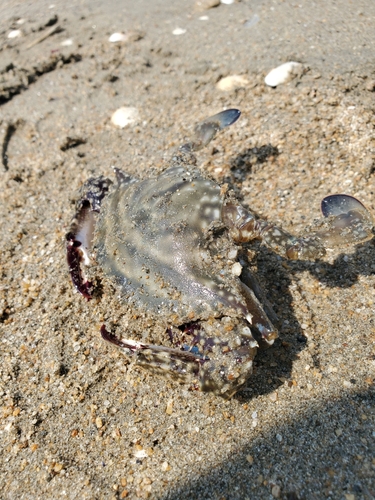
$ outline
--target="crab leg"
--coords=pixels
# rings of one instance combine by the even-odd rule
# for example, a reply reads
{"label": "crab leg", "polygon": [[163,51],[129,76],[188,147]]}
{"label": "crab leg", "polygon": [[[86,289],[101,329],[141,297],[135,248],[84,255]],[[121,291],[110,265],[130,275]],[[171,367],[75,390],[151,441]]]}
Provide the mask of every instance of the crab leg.
{"label": "crab leg", "polygon": [[236,122],[240,116],[241,112],[236,109],[228,109],[212,116],[208,118],[196,125],[192,141],[180,147],[180,150],[185,152],[198,151],[207,145],[216,135],[220,131]]}
{"label": "crab leg", "polygon": [[318,259],[325,255],[327,248],[340,247],[364,242],[372,238],[374,223],[372,216],[358,199],[347,195],[338,194],[323,198],[321,207],[324,218],[321,222],[319,230],[311,233],[304,237],[297,237],[292,235],[280,228],[262,219],[257,219],[247,210],[241,206],[230,202],[223,206],[222,215],[224,222],[227,226],[234,241],[239,242],[246,242],[256,238],[261,240],[270,248],[280,255],[289,259]]}
{"label": "crab leg", "polygon": [[[184,383],[193,383],[195,388],[197,383],[200,390],[207,392],[214,391],[222,387],[221,395],[226,398],[231,397],[245,381],[236,370],[237,365],[245,367],[247,376],[251,373],[253,360],[255,356],[258,344],[249,331],[248,335],[243,335],[241,345],[232,350],[226,342],[222,342],[217,339],[200,337],[199,345],[206,344],[205,354],[195,353],[189,350],[184,350],[142,343],[127,339],[120,340],[106,329],[105,325],[101,325],[101,335],[103,339],[126,351],[126,354],[135,355],[135,363],[139,366],[163,375],[169,373],[171,377]],[[227,380],[226,386],[222,385],[223,380]],[[223,350],[227,355],[222,355]],[[219,385],[215,379],[219,379]]]}
{"label": "crab leg", "polygon": [[205,361],[203,358],[187,351],[149,344],[145,344],[128,339],[121,340],[107,330],[103,324],[100,331],[103,339],[115,345],[124,350],[129,354],[134,354],[136,358],[136,364],[140,366],[163,374],[167,372],[174,376],[174,378],[185,381],[189,378],[193,379],[196,378],[199,372],[199,363]]}
{"label": "crab leg", "polygon": [[262,305],[251,288],[248,287],[245,283],[241,282],[242,291],[246,301],[247,307],[251,320],[250,325],[254,334],[255,339],[259,342],[259,346],[264,348],[272,345],[278,336],[278,332],[263,309]]}

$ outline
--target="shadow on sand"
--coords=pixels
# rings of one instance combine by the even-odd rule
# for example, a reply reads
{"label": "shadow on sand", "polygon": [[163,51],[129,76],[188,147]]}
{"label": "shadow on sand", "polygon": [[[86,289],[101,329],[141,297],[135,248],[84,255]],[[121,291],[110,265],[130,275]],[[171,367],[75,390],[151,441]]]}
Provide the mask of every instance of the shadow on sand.
{"label": "shadow on sand", "polygon": [[278,425],[270,432],[256,438],[244,446],[238,446],[224,462],[209,470],[203,470],[189,481],[163,497],[163,500],[177,500],[197,498],[212,499],[271,499],[275,497],[289,500],[332,499],[375,499],[375,472],[372,460],[375,452],[375,440],[372,433],[373,422],[364,419],[364,415],[374,414],[375,392],[373,388],[367,392],[347,393],[336,399],[331,397],[320,401],[311,401],[301,400],[298,408],[289,422]]}

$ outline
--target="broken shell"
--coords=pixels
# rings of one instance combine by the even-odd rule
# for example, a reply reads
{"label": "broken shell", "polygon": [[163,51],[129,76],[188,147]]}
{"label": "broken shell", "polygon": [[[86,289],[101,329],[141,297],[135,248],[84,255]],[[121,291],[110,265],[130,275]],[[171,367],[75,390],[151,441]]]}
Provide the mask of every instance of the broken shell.
{"label": "broken shell", "polygon": [[8,33],[8,38],[14,38],[21,37],[22,35],[22,31],[20,30],[13,30]]}
{"label": "broken shell", "polygon": [[225,91],[229,91],[235,89],[241,88],[242,87],[246,87],[249,83],[249,82],[246,77],[239,75],[233,75],[222,78],[217,84],[216,87],[220,90]]}
{"label": "broken shell", "polygon": [[67,39],[61,42],[61,46],[69,46],[73,45],[73,40],[71,39]]}
{"label": "broken shell", "polygon": [[285,83],[291,80],[297,76],[302,71],[303,65],[297,62],[287,62],[271,70],[267,75],[264,80],[267,85],[272,87],[276,87],[281,84]]}
{"label": "broken shell", "polygon": [[109,37],[108,41],[112,43],[121,42],[127,41],[128,37],[126,34],[122,33],[114,33]]}
{"label": "broken shell", "polygon": [[130,124],[131,124],[139,120],[140,117],[138,109],[134,107],[121,107],[115,111],[112,115],[111,120],[112,124],[120,128],[123,128]]}
{"label": "broken shell", "polygon": [[186,33],[186,29],[178,28],[177,28],[173,30],[172,34],[175,35],[181,35]]}
{"label": "broken shell", "polygon": [[197,0],[195,4],[195,9],[201,11],[208,10],[212,8],[218,7],[220,4],[221,3],[220,0]]}

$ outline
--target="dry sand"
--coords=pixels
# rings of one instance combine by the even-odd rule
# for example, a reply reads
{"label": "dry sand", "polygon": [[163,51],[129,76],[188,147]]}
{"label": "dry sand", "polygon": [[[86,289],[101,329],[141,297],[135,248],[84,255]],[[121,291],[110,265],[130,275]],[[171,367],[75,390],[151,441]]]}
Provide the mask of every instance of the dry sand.
{"label": "dry sand", "polygon": [[[2,149],[0,188],[2,249],[0,259],[1,404],[0,431],[0,498],[5,499],[203,498],[208,499],[369,499],[375,497],[374,381],[375,377],[375,248],[373,240],[348,251],[332,251],[324,262],[286,262],[258,244],[248,246],[253,269],[279,317],[280,338],[271,349],[256,356],[256,372],[244,389],[228,403],[213,395],[198,393],[132,368],[122,354],[100,339],[101,309],[73,292],[67,270],[64,241],[79,187],[90,175],[112,175],[112,164],[143,177],[188,136],[196,122],[229,106],[242,110],[242,119],[198,156],[212,176],[235,187],[245,206],[298,234],[319,215],[320,200],[327,194],[342,192],[356,196],[375,213],[374,68],[375,38],[375,3],[369,0],[325,2],[245,1],[197,12],[191,0],[53,2],[4,0],[0,8],[0,138]],[[273,90],[263,83],[266,73],[288,59],[304,63],[305,73]],[[110,116],[120,105],[139,108],[140,122],[120,130],[111,125]],[[241,75],[249,81],[244,87],[227,92],[216,89],[217,82],[228,75]],[[125,43],[108,43],[111,33],[134,31]],[[23,37],[6,38],[13,29],[22,29]],[[187,31],[179,36],[171,33],[177,28]],[[73,45],[61,45],[70,38]]]}

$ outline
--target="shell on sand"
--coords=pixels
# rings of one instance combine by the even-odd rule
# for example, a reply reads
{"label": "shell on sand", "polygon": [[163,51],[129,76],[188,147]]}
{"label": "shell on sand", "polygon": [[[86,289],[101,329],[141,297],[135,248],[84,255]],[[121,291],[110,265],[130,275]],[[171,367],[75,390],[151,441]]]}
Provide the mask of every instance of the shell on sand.
{"label": "shell on sand", "polygon": [[22,36],[22,31],[17,29],[18,30],[13,30],[9,32],[7,37],[11,39],[13,38],[17,38]]}
{"label": "shell on sand", "polygon": [[216,86],[219,90],[225,91],[229,91],[234,89],[246,87],[249,83],[249,82],[246,77],[239,75],[230,75],[219,80],[219,81]]}
{"label": "shell on sand", "polygon": [[186,33],[186,29],[181,28],[177,27],[179,28],[174,29],[172,33],[172,34],[177,36],[182,35]]}
{"label": "shell on sand", "polygon": [[108,40],[108,41],[112,43],[123,42],[128,40],[128,36],[126,34],[117,32],[112,34],[111,35]]}
{"label": "shell on sand", "polygon": [[120,128],[123,128],[139,120],[140,117],[138,109],[134,107],[121,107],[112,114],[111,119],[112,124]]}
{"label": "shell on sand", "polygon": [[303,66],[301,63],[291,61],[283,64],[271,70],[267,75],[264,80],[267,86],[276,87],[281,84],[285,83],[291,80],[301,73]]}

